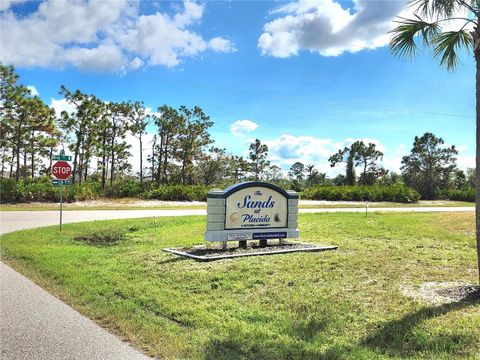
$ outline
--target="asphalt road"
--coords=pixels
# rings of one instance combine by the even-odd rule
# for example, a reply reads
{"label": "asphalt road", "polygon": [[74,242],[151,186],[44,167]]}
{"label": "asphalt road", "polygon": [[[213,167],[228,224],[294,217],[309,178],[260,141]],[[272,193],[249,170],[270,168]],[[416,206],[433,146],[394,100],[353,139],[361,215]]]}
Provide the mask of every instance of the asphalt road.
{"label": "asphalt road", "polygon": [[[201,215],[206,215],[206,210],[195,210],[95,210],[63,211],[63,223],[69,223],[102,220],[150,217],[180,216]],[[18,230],[34,228],[51,225],[59,225],[59,211],[0,211],[0,234],[2,234]]]}
{"label": "asphalt road", "polygon": [[[116,360],[125,359],[150,359],[141,353],[133,349],[120,339],[109,333],[14,270],[0,262],[0,359],[37,359],[41,360],[88,359]],[[96,210],[92,211],[64,211],[64,223],[129,218],[175,216],[206,215],[206,210]],[[59,224],[59,211],[0,211],[0,234],[19,230]],[[369,211],[396,212],[453,212],[474,211],[474,207],[429,207],[423,208],[370,208]],[[299,209],[301,213],[331,212],[365,212],[364,208]]]}

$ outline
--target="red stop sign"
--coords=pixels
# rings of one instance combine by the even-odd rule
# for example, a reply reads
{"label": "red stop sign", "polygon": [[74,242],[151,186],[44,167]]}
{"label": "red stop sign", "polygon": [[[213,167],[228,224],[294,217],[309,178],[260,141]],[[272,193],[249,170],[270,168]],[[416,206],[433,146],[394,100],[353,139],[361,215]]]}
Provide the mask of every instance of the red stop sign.
{"label": "red stop sign", "polygon": [[71,175],[72,173],[72,169],[70,165],[67,162],[63,161],[57,161],[52,167],[52,174],[55,178],[60,180],[64,180],[68,179]]}

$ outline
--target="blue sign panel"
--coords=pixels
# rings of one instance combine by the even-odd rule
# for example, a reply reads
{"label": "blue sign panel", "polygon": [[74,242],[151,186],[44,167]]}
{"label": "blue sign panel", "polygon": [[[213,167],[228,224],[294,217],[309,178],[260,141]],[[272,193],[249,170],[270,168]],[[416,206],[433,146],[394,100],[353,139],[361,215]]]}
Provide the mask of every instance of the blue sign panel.
{"label": "blue sign panel", "polygon": [[263,232],[265,233],[253,233],[253,239],[256,240],[275,239],[283,239],[287,238],[287,232],[267,232],[269,233]]}

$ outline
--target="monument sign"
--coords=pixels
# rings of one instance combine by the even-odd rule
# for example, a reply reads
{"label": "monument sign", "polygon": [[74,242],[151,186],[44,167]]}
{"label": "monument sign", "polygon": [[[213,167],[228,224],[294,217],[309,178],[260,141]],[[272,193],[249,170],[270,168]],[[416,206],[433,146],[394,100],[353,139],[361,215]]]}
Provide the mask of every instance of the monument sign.
{"label": "monument sign", "polygon": [[240,241],[244,247],[247,240],[260,240],[263,245],[267,239],[273,239],[298,238],[298,194],[293,191],[286,191],[272,184],[263,182],[246,182],[234,185],[224,190],[211,190],[207,196],[207,230],[205,234],[205,240],[213,242],[223,242],[226,248],[226,241]]}

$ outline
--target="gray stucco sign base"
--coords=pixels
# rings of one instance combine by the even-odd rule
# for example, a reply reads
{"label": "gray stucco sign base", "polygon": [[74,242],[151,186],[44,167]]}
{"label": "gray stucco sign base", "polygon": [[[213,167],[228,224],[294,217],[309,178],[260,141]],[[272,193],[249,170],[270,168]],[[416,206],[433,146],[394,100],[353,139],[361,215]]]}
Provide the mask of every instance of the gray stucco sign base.
{"label": "gray stucco sign base", "polygon": [[[235,184],[223,190],[213,190],[207,193],[207,224],[204,239],[209,242],[222,244],[221,249],[203,246],[180,249],[163,249],[167,252],[201,261],[209,261],[242,257],[301,252],[323,251],[336,249],[336,246],[319,246],[294,242],[285,243],[287,239],[299,239],[298,220],[298,194],[293,191],[287,191],[273,184],[262,182],[254,181]],[[228,241],[238,241],[238,248],[228,249]],[[258,240],[259,246],[247,246],[247,240]],[[268,244],[268,240],[278,240],[278,245]]]}
{"label": "gray stucco sign base", "polygon": [[233,185],[224,190],[212,190],[207,195],[207,225],[204,240],[211,242],[222,242],[225,250],[229,241],[239,241],[244,248],[247,240],[260,240],[264,246],[269,239],[299,239],[298,220],[298,194],[293,191],[286,191],[272,184],[263,182],[253,181]]}

